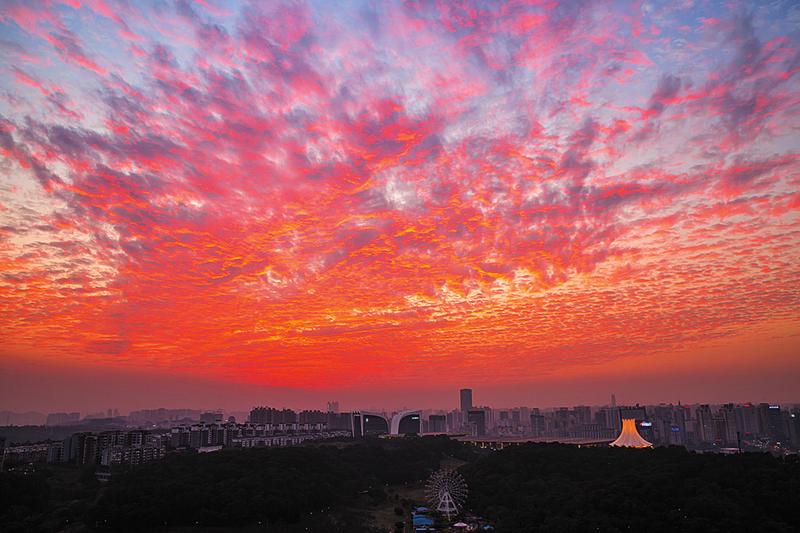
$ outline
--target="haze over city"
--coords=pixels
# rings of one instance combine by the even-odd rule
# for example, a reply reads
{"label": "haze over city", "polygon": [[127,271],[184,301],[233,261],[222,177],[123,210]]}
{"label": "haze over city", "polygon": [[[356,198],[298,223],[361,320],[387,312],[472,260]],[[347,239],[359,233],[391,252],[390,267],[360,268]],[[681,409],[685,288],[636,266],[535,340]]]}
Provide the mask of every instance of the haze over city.
{"label": "haze over city", "polygon": [[800,7],[798,0],[0,0],[0,527],[4,533],[197,532],[343,533],[800,532]]}
{"label": "haze over city", "polygon": [[312,409],[335,397],[349,408],[454,407],[453,389],[474,387],[489,405],[602,405],[612,392],[628,402],[795,402],[800,381],[800,98],[799,8],[794,2],[462,2],[298,2],[118,2],[111,0],[31,2],[2,1],[0,21],[0,408],[15,410],[137,409],[164,406],[245,409],[262,404]]}

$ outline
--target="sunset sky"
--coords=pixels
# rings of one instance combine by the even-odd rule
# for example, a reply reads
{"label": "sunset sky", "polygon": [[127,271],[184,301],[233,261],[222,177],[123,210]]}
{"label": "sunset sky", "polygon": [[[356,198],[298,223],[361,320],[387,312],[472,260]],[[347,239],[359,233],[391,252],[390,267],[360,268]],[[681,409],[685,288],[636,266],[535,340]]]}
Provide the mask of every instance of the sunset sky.
{"label": "sunset sky", "polygon": [[605,403],[613,391],[623,401],[800,401],[800,4],[791,1],[724,3],[698,1],[290,2],[17,0],[0,4],[0,408],[55,408],[285,405],[322,408],[324,399],[342,399],[343,407],[456,406],[458,387],[473,386],[477,402],[499,405]]}

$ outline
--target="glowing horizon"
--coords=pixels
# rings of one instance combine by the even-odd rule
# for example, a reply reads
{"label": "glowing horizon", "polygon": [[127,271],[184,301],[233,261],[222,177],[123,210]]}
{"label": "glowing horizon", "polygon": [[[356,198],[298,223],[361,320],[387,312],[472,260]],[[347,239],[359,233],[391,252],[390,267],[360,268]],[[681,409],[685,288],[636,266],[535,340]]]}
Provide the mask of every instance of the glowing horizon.
{"label": "glowing horizon", "polygon": [[46,368],[62,365],[303,390],[451,389],[479,383],[494,389],[632,373],[645,376],[707,375],[711,380],[722,363],[729,374],[754,380],[765,394],[775,389],[775,374],[797,385],[800,367],[800,7],[791,3],[762,6],[696,3],[514,1],[501,4],[478,2],[304,2],[238,4],[213,0],[164,3],[68,0],[47,2],[5,1],[0,10],[0,150],[0,357]]}

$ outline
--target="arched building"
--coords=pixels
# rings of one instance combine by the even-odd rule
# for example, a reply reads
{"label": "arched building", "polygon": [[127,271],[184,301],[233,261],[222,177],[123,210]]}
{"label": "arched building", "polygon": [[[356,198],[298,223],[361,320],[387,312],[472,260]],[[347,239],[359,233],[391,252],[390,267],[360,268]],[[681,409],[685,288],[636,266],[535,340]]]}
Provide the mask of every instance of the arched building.
{"label": "arched building", "polygon": [[399,435],[418,434],[422,433],[422,419],[420,411],[414,410],[406,410],[398,413],[392,416],[390,434],[395,435]]}
{"label": "arched building", "polygon": [[363,411],[352,413],[353,436],[359,437],[363,436],[385,434],[389,433],[389,420],[381,413]]}

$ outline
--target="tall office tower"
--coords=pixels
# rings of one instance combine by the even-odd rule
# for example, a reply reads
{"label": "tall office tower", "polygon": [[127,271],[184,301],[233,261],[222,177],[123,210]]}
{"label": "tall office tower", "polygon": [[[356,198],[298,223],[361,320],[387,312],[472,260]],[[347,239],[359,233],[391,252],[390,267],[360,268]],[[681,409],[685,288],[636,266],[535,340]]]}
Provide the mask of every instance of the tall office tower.
{"label": "tall office tower", "polygon": [[460,406],[462,412],[467,413],[473,407],[472,394],[472,389],[460,389]]}
{"label": "tall office tower", "polygon": [[615,394],[612,393],[611,398],[611,407],[614,408],[616,407],[616,399]]}
{"label": "tall office tower", "polygon": [[339,413],[339,402],[337,401],[331,401],[327,403],[327,412],[332,413]]}

